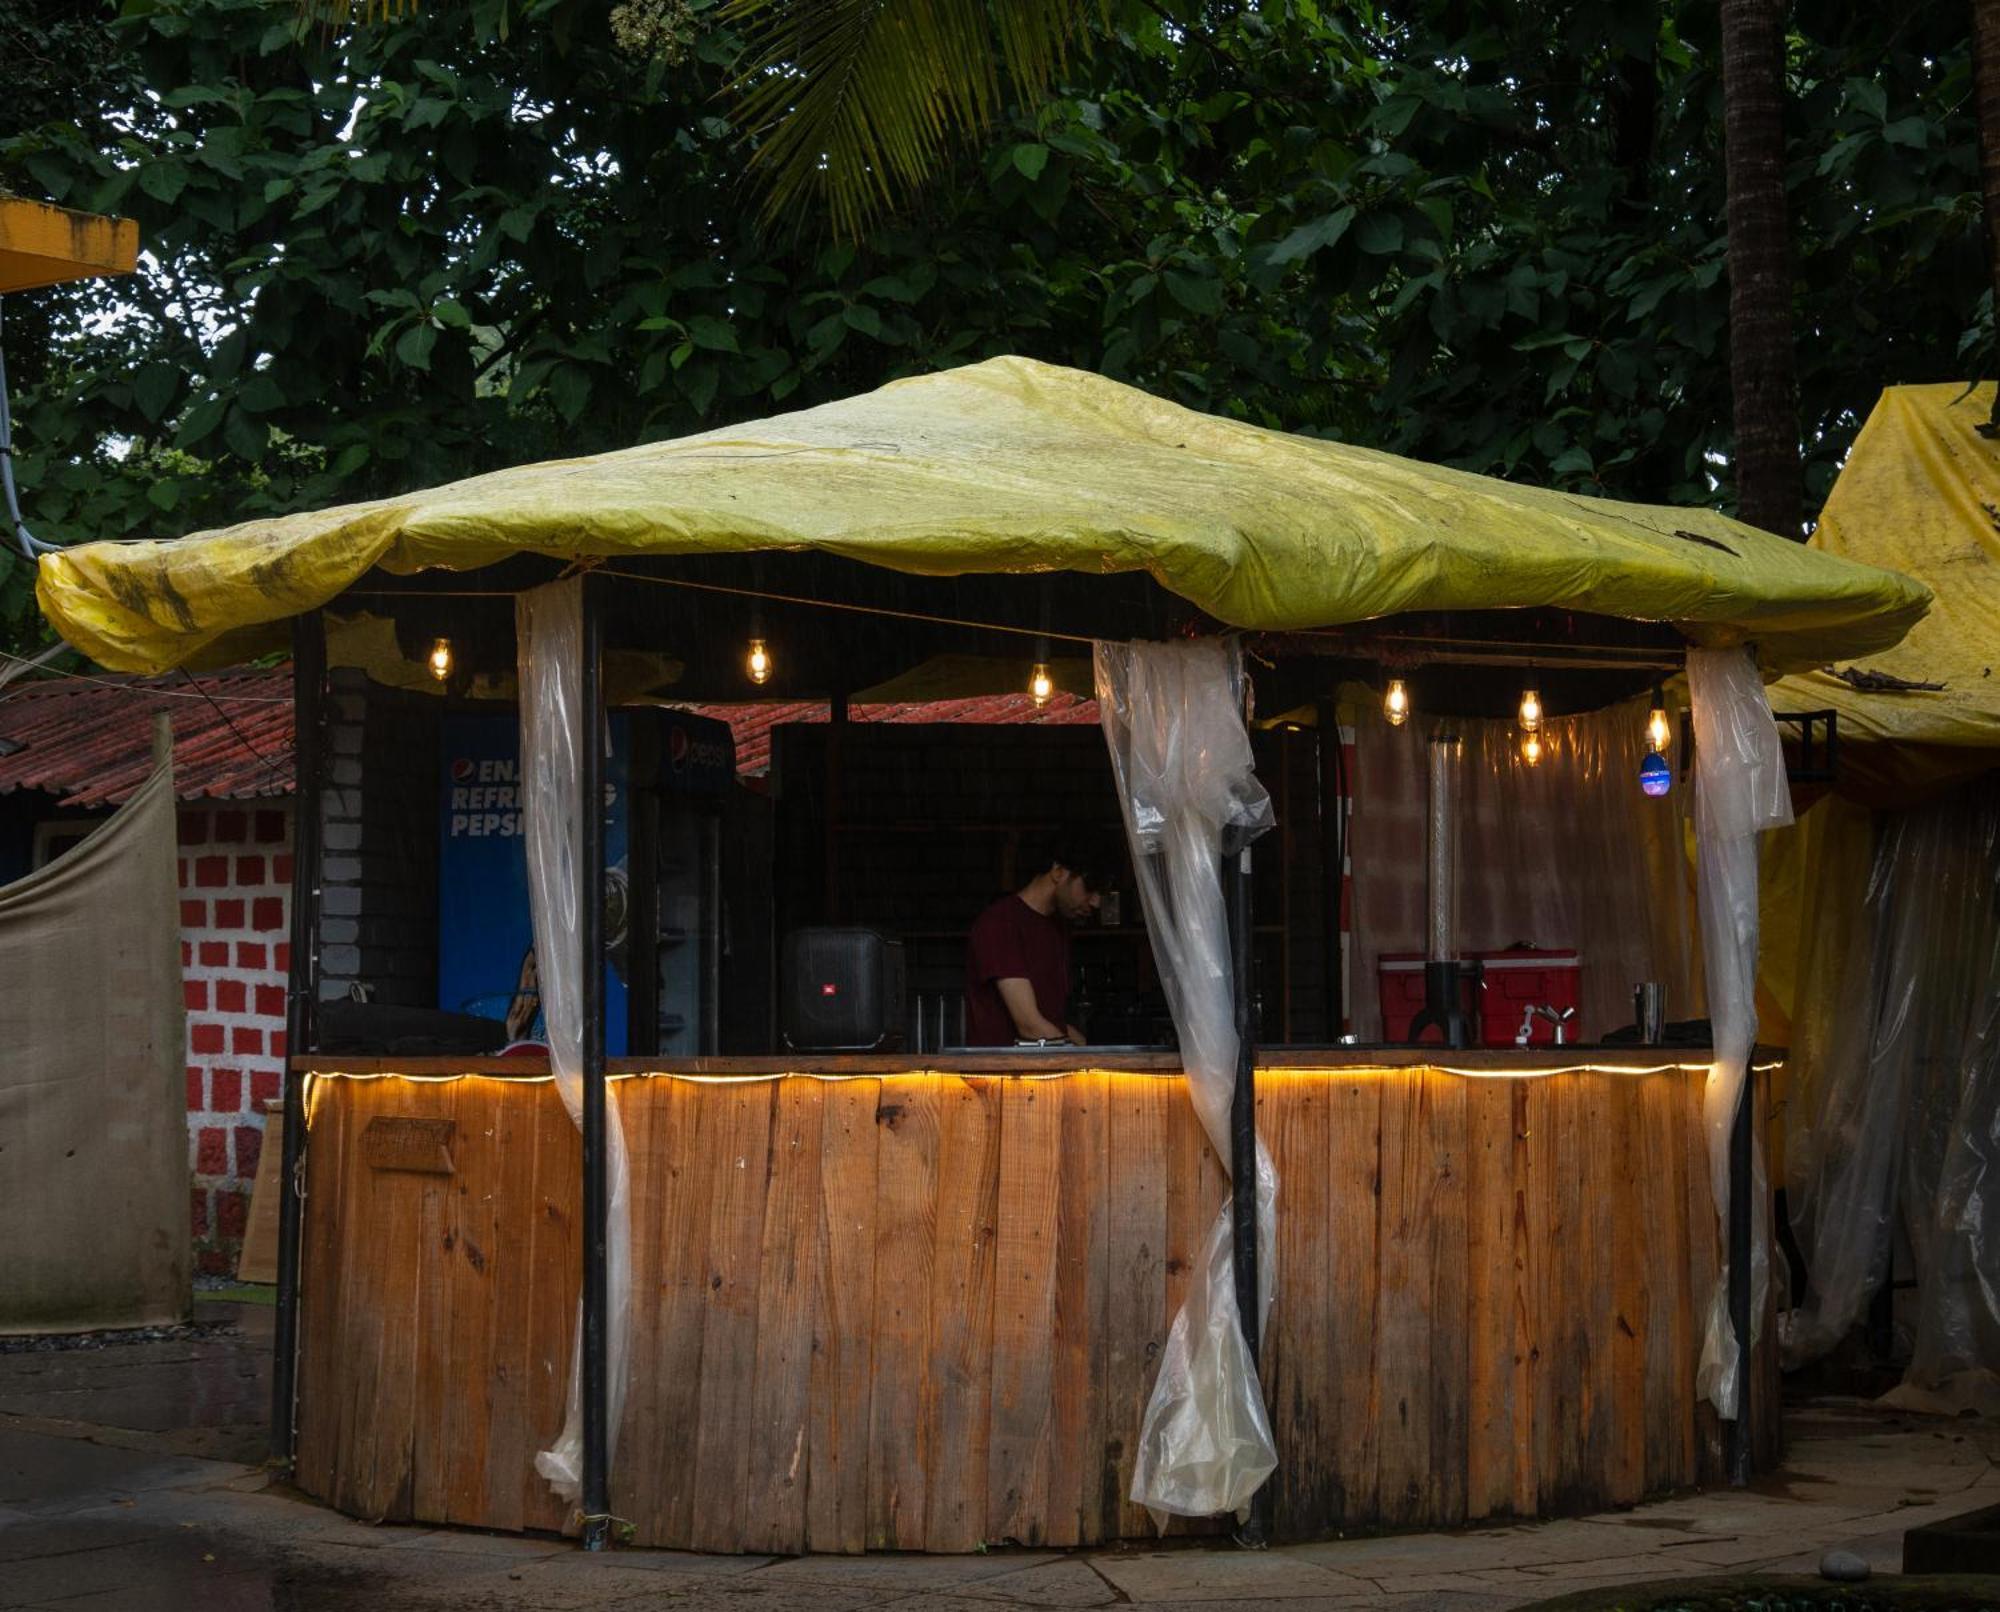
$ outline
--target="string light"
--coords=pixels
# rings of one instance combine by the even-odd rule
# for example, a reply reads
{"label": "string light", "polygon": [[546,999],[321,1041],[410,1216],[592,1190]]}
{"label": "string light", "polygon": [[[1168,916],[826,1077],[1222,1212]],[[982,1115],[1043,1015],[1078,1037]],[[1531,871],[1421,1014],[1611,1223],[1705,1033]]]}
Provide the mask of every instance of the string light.
{"label": "string light", "polygon": [[1529,734],[1536,733],[1542,725],[1543,709],[1535,683],[1531,681],[1523,688],[1518,713],[1518,725],[1523,732]]}
{"label": "string light", "polygon": [[1649,750],[1655,755],[1664,755],[1670,747],[1672,735],[1662,689],[1656,685],[1653,694],[1652,706],[1647,723],[1646,736]]}
{"label": "string light", "polygon": [[1543,742],[1538,733],[1532,731],[1523,734],[1520,746],[1520,757],[1524,764],[1530,767],[1538,766],[1543,757]]}
{"label": "string light", "polygon": [[1031,698],[1037,707],[1045,706],[1053,696],[1055,686],[1047,664],[1043,662],[1036,662],[1033,668],[1028,688]]}
{"label": "string light", "polygon": [[773,663],[764,638],[754,637],[750,639],[746,661],[746,671],[752,683],[761,686],[769,681],[773,668]]}
{"label": "string light", "polygon": [[1405,681],[1400,678],[1390,678],[1384,698],[1384,717],[1391,726],[1401,727],[1407,719],[1410,711],[1410,700]]}
{"label": "string light", "polygon": [[448,681],[452,674],[454,663],[453,651],[449,638],[440,636],[436,638],[427,659],[428,668],[433,678],[441,683]]}

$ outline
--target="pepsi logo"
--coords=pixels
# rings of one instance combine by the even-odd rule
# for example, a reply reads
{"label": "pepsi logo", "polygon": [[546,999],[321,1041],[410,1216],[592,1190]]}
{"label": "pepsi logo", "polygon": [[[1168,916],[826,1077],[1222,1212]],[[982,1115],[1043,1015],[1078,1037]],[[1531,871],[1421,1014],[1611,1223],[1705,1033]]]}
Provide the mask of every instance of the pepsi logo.
{"label": "pepsi logo", "polygon": [[470,759],[461,757],[453,760],[451,764],[451,775],[454,782],[465,782],[473,778],[476,770],[474,762]]}

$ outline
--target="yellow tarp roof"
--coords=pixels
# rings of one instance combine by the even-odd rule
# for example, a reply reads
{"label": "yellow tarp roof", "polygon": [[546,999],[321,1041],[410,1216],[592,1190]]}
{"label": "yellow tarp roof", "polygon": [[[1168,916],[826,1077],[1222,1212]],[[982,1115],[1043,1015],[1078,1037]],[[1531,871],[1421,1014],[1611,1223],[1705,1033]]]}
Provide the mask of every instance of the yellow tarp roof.
{"label": "yellow tarp roof", "polygon": [[1062,569],[1098,573],[1140,569],[1225,624],[1258,630],[1329,626],[1411,610],[1549,607],[1677,623],[1704,644],[1758,640],[1767,667],[1795,668],[1888,648],[1924,613],[1929,593],[1911,579],[1803,548],[1706,511],[1621,504],[1527,487],[1199,414],[1089,373],[1004,357],[804,411],[590,458],[520,467],[386,500],[270,519],[172,541],[86,544],[42,558],[37,588],[43,611],[69,641],[108,667],[145,672],[241,652],[248,630],[330,601],[375,565],[403,574],[428,567],[475,568],[523,551],[562,557],[816,549],[907,572],[940,575]]}
{"label": "yellow tarp roof", "polygon": [[1840,714],[1842,792],[1885,803],[1926,791],[1957,777],[2000,765],[2000,445],[1977,433],[1992,413],[1994,386],[1951,384],[1889,388],[1882,393],[1835,484],[1809,546],[1822,553],[1893,568],[1926,582],[1937,595],[1931,612],[1901,643],[1862,658],[1839,656],[1836,671],[1854,666],[1913,682],[1943,682],[1943,691],[1865,691],[1824,670],[1782,679],[1770,692],[1779,710],[1835,709]]}
{"label": "yellow tarp roof", "polygon": [[135,269],[138,240],[137,222],[76,212],[25,199],[0,196],[0,294],[8,294],[84,278],[129,274]]}

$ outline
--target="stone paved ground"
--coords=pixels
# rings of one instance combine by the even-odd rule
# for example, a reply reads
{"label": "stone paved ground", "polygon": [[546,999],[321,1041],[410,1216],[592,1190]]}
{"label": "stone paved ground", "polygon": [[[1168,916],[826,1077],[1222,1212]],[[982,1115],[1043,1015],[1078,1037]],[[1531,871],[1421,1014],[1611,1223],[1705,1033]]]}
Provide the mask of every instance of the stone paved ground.
{"label": "stone paved ground", "polygon": [[727,1608],[734,1612],[959,1612],[1148,1605],[1179,1612],[1303,1612],[1308,1605],[1477,1612],[1521,1606],[1586,1587],[1757,1571],[1811,1572],[1829,1545],[1859,1551],[1881,1574],[1898,1571],[1904,1529],[2000,1502],[2000,1427],[1827,1406],[1793,1412],[1787,1465],[1751,1490],[1681,1496],[1622,1512],[1540,1525],[1338,1541],[1251,1553],[1229,1547],[1001,1553],[961,1558],[723,1558],[641,1550],[588,1555],[561,1541],[355,1523],[274,1484],[260,1468],[269,1311],[248,1310],[238,1325],[198,1336],[81,1350],[0,1353],[0,1606],[148,1612],[312,1612],[618,1607]]}

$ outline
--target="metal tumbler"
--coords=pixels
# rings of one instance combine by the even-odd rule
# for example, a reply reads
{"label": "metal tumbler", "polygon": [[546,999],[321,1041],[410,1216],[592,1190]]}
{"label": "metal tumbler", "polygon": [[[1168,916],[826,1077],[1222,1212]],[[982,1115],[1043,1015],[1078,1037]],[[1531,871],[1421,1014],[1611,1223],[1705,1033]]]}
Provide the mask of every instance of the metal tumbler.
{"label": "metal tumbler", "polygon": [[1635,1020],[1641,1042],[1650,1045],[1660,1045],[1664,1037],[1665,987],[1659,982],[1646,982],[1635,985],[1633,994]]}

